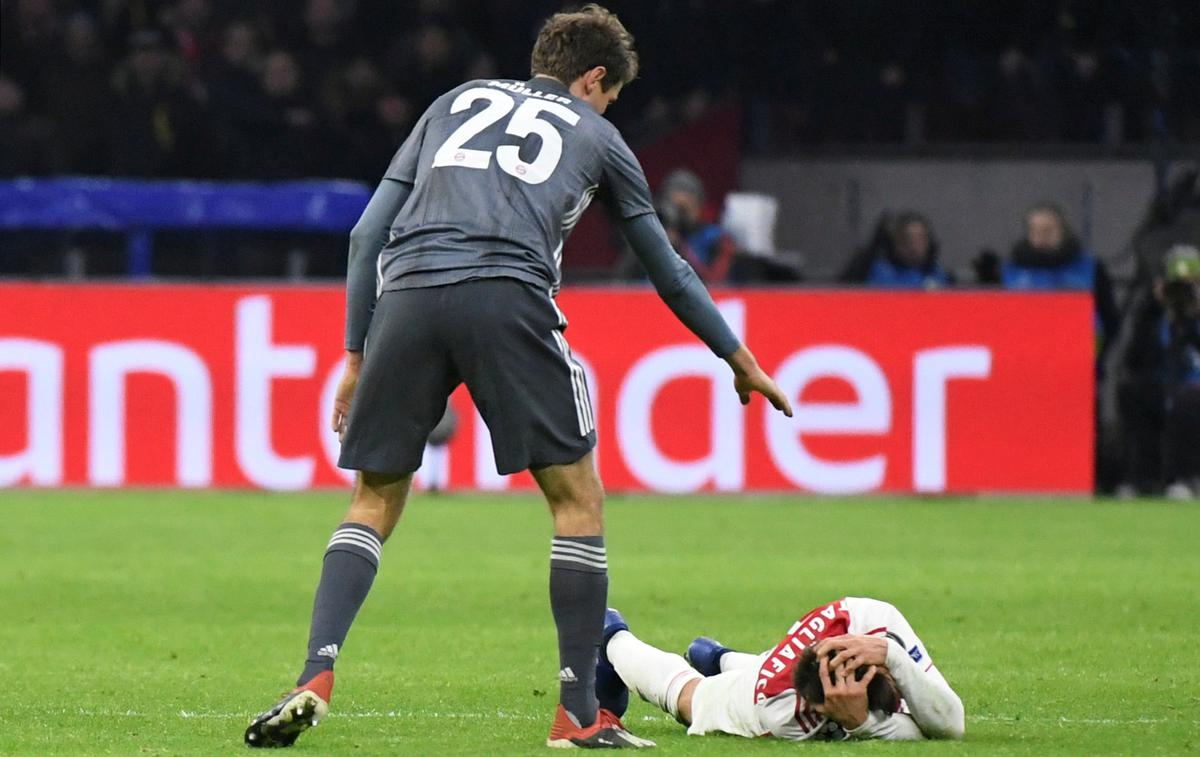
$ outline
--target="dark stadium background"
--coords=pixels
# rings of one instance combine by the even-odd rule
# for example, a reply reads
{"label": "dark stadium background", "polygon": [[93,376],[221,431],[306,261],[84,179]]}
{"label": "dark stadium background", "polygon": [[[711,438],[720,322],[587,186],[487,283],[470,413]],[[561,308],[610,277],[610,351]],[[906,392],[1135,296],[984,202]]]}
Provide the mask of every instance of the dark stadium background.
{"label": "dark stadium background", "polygon": [[[860,285],[869,261],[893,248],[893,225],[910,210],[923,218],[946,281],[960,288],[994,288],[1022,240],[1026,210],[1037,201],[1059,204],[1080,245],[1104,270],[1094,292],[1101,329],[1094,387],[1097,398],[1096,474],[1101,491],[1157,492],[1172,484],[1160,435],[1187,438],[1197,420],[1165,420],[1157,286],[1168,249],[1200,240],[1194,167],[1200,151],[1200,4],[1186,0],[1055,0],[1051,2],[614,0],[610,4],[637,38],[643,72],[609,112],[642,161],[656,191],[678,169],[688,169],[703,186],[700,221],[720,223],[726,195],[736,190],[768,195],[778,202],[774,250],[700,271],[713,287]],[[468,77],[527,77],[528,52],[541,18],[571,4],[538,0],[2,0],[0,18],[0,275],[14,280],[335,282],[345,270],[345,233],[399,143],[431,99]],[[571,239],[564,262],[567,284],[641,284],[643,278],[599,210],[591,211]],[[316,179],[298,194],[271,195],[234,220],[199,211],[194,227],[159,208],[186,215],[198,186],[218,205],[231,186],[283,189]],[[284,220],[283,211],[302,203],[331,208],[317,222]],[[101,205],[115,200],[150,217],[131,218]]]}

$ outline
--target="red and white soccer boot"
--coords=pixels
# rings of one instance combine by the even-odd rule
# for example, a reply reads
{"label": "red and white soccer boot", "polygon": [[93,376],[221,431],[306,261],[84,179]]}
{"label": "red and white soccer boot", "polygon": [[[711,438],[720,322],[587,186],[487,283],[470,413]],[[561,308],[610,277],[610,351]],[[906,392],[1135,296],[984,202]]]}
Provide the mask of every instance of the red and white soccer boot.
{"label": "red and white soccer boot", "polygon": [[334,674],[332,670],[322,672],[284,696],[275,706],[255,718],[245,732],[244,741],[247,746],[258,748],[274,748],[291,746],[303,731],[316,725],[328,714],[334,680]]}
{"label": "red and white soccer boot", "polygon": [[602,749],[627,748],[646,748],[656,746],[655,742],[637,737],[628,731],[617,716],[605,709],[599,709],[596,722],[586,728],[581,727],[571,714],[561,704],[557,706],[556,716],[547,740],[547,746],[555,748],[579,748]]}

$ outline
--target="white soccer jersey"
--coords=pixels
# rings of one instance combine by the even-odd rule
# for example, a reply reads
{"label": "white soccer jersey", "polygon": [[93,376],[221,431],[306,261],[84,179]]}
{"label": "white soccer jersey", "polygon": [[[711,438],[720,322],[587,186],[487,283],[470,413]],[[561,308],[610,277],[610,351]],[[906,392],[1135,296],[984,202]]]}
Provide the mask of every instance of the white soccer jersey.
{"label": "white soccer jersey", "polygon": [[[815,608],[792,625],[784,639],[771,650],[756,657],[745,655],[728,656],[736,669],[722,661],[724,673],[701,681],[694,696],[694,719],[688,733],[720,731],[746,736],[769,735],[790,740],[862,738],[908,739],[961,736],[962,704],[935,666],[924,645],[900,612],[893,605],[873,599],[849,597]],[[813,711],[792,687],[793,672],[803,650],[823,639],[844,634],[879,635],[888,638],[887,666],[903,696],[899,712],[890,714],[872,713],[867,722],[851,733]]]}

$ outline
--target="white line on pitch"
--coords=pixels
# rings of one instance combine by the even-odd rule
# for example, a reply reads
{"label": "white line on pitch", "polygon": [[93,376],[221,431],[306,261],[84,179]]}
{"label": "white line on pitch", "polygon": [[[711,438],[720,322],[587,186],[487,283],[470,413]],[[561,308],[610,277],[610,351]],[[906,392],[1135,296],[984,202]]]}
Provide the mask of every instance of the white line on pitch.
{"label": "white line on pitch", "polygon": [[[503,720],[538,721],[545,720],[542,716],[502,711],[484,712],[442,712],[417,710],[407,711],[391,710],[387,711],[367,710],[366,711],[334,712],[331,717],[365,719],[396,719],[403,718],[426,719],[478,719],[493,718]],[[1159,717],[1119,718],[1090,718],[994,715],[968,715],[966,720],[976,722],[1017,723],[1022,722],[1045,723],[1056,723],[1066,725],[1111,725],[1116,726],[1178,722],[1200,725],[1200,721],[1194,720],[1190,721]],[[82,708],[63,708],[54,710],[40,710],[47,714],[73,715],[110,718],[115,717],[142,718],[158,716],[132,710],[101,710]],[[175,715],[182,719],[204,719],[229,720],[253,718],[257,713],[244,713],[179,710]],[[648,722],[667,720],[666,716],[643,715],[640,720]]]}

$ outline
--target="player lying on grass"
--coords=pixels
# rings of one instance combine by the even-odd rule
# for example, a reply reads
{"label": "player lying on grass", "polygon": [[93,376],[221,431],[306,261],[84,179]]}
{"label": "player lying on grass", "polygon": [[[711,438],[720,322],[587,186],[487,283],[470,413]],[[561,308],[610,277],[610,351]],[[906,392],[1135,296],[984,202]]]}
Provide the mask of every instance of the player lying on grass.
{"label": "player lying on grass", "polygon": [[618,611],[608,610],[597,672],[597,692],[600,706],[622,716],[627,706],[629,688],[676,718],[694,735],[718,732],[747,737],[771,736],[793,740],[962,738],[964,727],[963,704],[934,665],[928,651],[901,613],[893,605],[873,599],[848,597],[811,610],[790,628],[786,637],[771,650],[758,655],[734,651],[705,636],[692,641],[685,658],[656,648],[635,637]]}

